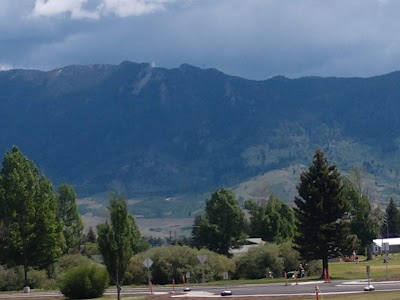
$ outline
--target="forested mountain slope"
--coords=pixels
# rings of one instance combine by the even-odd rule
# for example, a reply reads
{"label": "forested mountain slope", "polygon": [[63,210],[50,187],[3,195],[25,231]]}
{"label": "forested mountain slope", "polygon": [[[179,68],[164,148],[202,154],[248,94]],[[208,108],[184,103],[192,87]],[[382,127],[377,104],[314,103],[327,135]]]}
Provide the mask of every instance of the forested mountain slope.
{"label": "forested mountain slope", "polygon": [[400,166],[400,72],[368,78],[329,78],[311,77],[292,79],[279,76],[262,81],[254,81],[226,75],[214,69],[201,69],[185,64],[175,69],[154,68],[149,64],[124,62],[119,65],[70,66],[46,72],[30,70],[0,71],[0,150],[2,154],[15,144],[56,184],[67,182],[73,184],[80,197],[113,190],[121,191],[130,197],[168,197],[176,195],[198,195],[221,186],[233,186],[271,171],[310,163],[315,148],[322,147],[330,161],[335,162],[343,172],[354,166],[362,167],[375,187],[381,200],[397,194]]}

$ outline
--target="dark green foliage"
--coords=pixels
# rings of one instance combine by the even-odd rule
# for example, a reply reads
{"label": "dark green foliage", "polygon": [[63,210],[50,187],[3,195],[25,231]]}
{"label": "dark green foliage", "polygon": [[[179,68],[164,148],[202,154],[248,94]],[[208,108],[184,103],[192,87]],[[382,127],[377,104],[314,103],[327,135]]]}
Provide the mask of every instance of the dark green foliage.
{"label": "dark green foliage", "polygon": [[205,247],[210,250],[221,254],[228,255],[230,247],[236,247],[243,243],[244,235],[244,215],[235,196],[231,191],[224,189],[220,189],[212,194],[211,199],[206,201],[206,206],[205,213],[200,219],[196,219],[194,224],[193,237],[194,243],[200,247]]}
{"label": "dark green foliage", "polygon": [[69,269],[64,275],[60,284],[60,290],[62,294],[71,299],[89,299],[101,297],[109,284],[109,278],[106,269],[100,266],[96,266],[95,264],[86,264],[80,266]]}
{"label": "dark green foliage", "polygon": [[383,225],[382,224],[381,230],[382,236],[386,237],[384,238],[398,237],[400,233],[400,214],[398,209],[393,199],[394,198],[390,198],[389,202],[386,208]]}
{"label": "dark green foliage", "polygon": [[252,279],[257,279],[264,278],[268,277],[268,271],[272,272],[273,276],[277,277],[281,276],[284,269],[284,265],[283,260],[280,255],[279,246],[275,244],[267,244],[262,246],[253,248],[246,253],[241,255],[234,260],[236,265],[235,278]]}
{"label": "dark green foliage", "polygon": [[294,219],[294,213],[291,207],[290,207],[274,196],[271,196],[266,203],[257,203],[253,200],[247,200],[245,203],[245,208],[250,212],[250,230],[249,235],[252,237],[261,237],[264,241],[280,243],[286,240],[290,240],[293,238],[295,230]]}
{"label": "dark green foliage", "polygon": [[97,240],[97,235],[94,231],[92,226],[90,226],[88,232],[86,236],[86,241],[91,243],[95,243]]}
{"label": "dark green foliage", "polygon": [[345,238],[349,231],[349,223],[345,220],[348,215],[349,205],[344,196],[342,184],[342,178],[335,165],[329,165],[322,151],[318,149],[315,153],[313,163],[308,169],[300,174],[300,182],[297,186],[299,197],[295,197],[294,201],[296,206],[294,209],[296,218],[297,234],[293,240],[303,260],[308,261],[322,259],[323,263],[323,269],[328,269],[328,259],[340,255]]}
{"label": "dark green foliage", "polygon": [[69,252],[79,250],[79,246],[81,241],[81,236],[83,229],[83,223],[79,214],[77,207],[77,197],[75,192],[71,186],[67,184],[63,184],[59,186],[58,195],[58,217],[62,220],[63,232],[66,243],[66,251],[64,252]]}
{"label": "dark green foliage", "polygon": [[11,151],[5,154],[2,167],[0,174],[0,221],[2,225],[1,250],[1,259],[3,263],[9,266],[24,265],[24,272],[25,284],[28,284],[27,272],[30,266],[34,267],[45,268],[51,265],[57,257],[61,255],[64,244],[64,240],[62,234],[60,221],[57,217],[57,200],[50,181],[40,173],[33,163],[20,152],[18,148],[14,146]]}

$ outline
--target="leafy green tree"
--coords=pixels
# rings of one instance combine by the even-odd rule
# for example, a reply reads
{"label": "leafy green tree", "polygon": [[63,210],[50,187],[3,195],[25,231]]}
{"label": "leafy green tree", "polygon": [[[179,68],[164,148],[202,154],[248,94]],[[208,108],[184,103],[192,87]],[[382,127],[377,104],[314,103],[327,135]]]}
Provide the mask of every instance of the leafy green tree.
{"label": "leafy green tree", "polygon": [[205,214],[200,218],[194,221],[196,228],[193,232],[194,243],[201,247],[205,247],[210,250],[225,255],[229,255],[229,249],[241,245],[244,239],[244,214],[237,200],[231,191],[224,189],[219,189],[212,194],[211,199],[206,201],[206,205]]}
{"label": "leafy green tree", "polygon": [[268,244],[257,247],[251,248],[248,252],[243,254],[239,256],[234,259],[236,265],[235,278],[252,279],[258,279],[267,277],[270,271],[275,278],[281,276],[284,266],[283,260],[280,256],[279,246],[275,244]]}
{"label": "leafy green tree", "polygon": [[102,255],[110,277],[117,288],[117,294],[118,300],[121,300],[121,290],[124,280],[125,272],[128,265],[129,261],[133,254],[132,248],[136,241],[135,242],[136,235],[134,226],[134,219],[129,215],[125,198],[115,194],[111,194],[109,204],[110,220],[104,224],[100,224],[97,226],[99,250]]}
{"label": "leafy green tree", "polygon": [[245,208],[250,212],[250,236],[257,237],[261,237],[264,241],[273,242],[277,242],[277,243],[292,239],[295,231],[294,216],[293,209],[274,196],[271,196],[266,203],[257,203],[251,199],[245,201]]}
{"label": "leafy green tree", "polygon": [[400,215],[397,207],[393,199],[394,198],[390,198],[389,202],[386,208],[384,217],[384,221],[382,225],[381,230],[382,236],[386,237],[387,238],[393,237],[397,237],[399,232],[399,221]]}
{"label": "leafy green tree", "polygon": [[128,215],[131,230],[132,234],[132,249],[133,253],[136,253],[143,252],[149,249],[150,245],[144,237],[142,237],[139,229],[132,215]]}
{"label": "leafy green tree", "polygon": [[58,195],[58,215],[63,225],[63,232],[66,243],[66,252],[70,252],[74,250],[78,249],[81,242],[81,237],[83,229],[83,223],[77,207],[77,197],[75,192],[71,186],[67,184],[63,184],[59,186]]}
{"label": "leafy green tree", "polygon": [[322,259],[322,267],[328,274],[328,259],[332,257],[336,257],[340,255],[341,247],[349,226],[345,219],[348,211],[348,204],[343,194],[342,179],[340,174],[335,165],[329,165],[327,160],[321,150],[317,149],[315,153],[313,162],[309,169],[301,173],[300,178],[300,182],[297,186],[299,197],[295,197],[294,202],[296,206],[294,209],[296,218],[297,234],[294,239],[297,248],[302,258],[307,261]]}
{"label": "leafy green tree", "polygon": [[24,269],[24,285],[28,284],[27,274],[29,267],[45,268],[53,263],[55,259],[61,255],[64,242],[60,221],[57,217],[57,199],[50,181],[39,173],[33,162],[23,155],[15,145],[11,151],[5,154],[0,175],[0,187],[1,192],[0,201],[0,219],[3,226],[3,234],[0,247],[2,263],[9,266],[22,265]]}
{"label": "leafy green tree", "polygon": [[367,195],[362,193],[359,188],[360,184],[355,184],[346,178],[343,179],[344,187],[344,193],[346,198],[349,202],[349,218],[352,235],[348,235],[348,240],[353,234],[357,240],[354,244],[348,243],[348,250],[346,254],[350,255],[353,250],[359,247],[362,253],[367,253],[367,259],[372,259],[372,252],[371,246],[374,238],[376,238],[379,231],[379,223],[375,216],[375,212]]}

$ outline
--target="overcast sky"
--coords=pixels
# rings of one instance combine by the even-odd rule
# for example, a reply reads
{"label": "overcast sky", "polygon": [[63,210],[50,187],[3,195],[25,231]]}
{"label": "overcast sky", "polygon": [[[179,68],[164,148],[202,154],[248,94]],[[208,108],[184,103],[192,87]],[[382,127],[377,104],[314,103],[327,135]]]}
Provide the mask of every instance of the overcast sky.
{"label": "overcast sky", "polygon": [[156,66],[171,68],[187,63],[203,68],[216,68],[226,73],[252,79],[266,79],[280,74],[292,78],[311,75],[322,76],[360,76],[365,77],[383,74],[400,69],[400,1],[396,0],[181,0],[0,0],[0,69],[25,68],[47,70],[73,64],[118,64],[125,60],[137,62],[154,62]]}

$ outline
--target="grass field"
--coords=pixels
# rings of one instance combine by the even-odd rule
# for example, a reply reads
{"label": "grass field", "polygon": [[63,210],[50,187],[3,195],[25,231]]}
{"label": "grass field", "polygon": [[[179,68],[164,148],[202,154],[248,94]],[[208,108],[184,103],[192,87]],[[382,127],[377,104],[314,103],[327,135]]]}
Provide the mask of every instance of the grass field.
{"label": "grass field", "polygon": [[394,255],[389,255],[389,263],[383,263],[383,257],[379,255],[375,256],[373,260],[369,261],[364,260],[362,257],[359,263],[349,262],[337,262],[329,264],[330,274],[332,278],[337,279],[356,279],[367,278],[366,271],[366,266],[370,266],[370,278],[375,281],[388,279],[395,280],[400,280],[400,257],[399,253]]}

